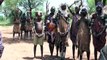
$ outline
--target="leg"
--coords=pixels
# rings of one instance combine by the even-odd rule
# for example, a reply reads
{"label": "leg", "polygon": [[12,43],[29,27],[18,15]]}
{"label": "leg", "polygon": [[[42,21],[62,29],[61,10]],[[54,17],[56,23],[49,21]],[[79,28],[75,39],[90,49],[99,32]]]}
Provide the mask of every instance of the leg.
{"label": "leg", "polygon": [[66,46],[64,46],[63,56],[64,60],[65,60],[66,48]]}
{"label": "leg", "polygon": [[28,32],[29,31],[25,31],[25,38],[29,37],[27,36]]}
{"label": "leg", "polygon": [[56,57],[58,57],[58,54],[59,46],[56,46],[56,54],[57,52]]}
{"label": "leg", "polygon": [[49,45],[51,56],[53,56],[53,54],[54,44],[49,43]]}
{"label": "leg", "polygon": [[94,49],[94,56],[95,60],[97,60],[97,51],[98,50]]}
{"label": "leg", "polygon": [[87,60],[90,60],[90,51],[91,50],[87,51]]}
{"label": "leg", "polygon": [[82,60],[83,51],[79,51],[80,53],[80,60]]}
{"label": "leg", "polygon": [[62,45],[62,47],[60,47],[60,50],[61,60],[65,60],[65,56],[66,50],[66,46]]}
{"label": "leg", "polygon": [[34,45],[34,57],[36,57],[36,49],[37,45]]}
{"label": "leg", "polygon": [[13,39],[14,41],[15,33],[15,32],[13,32]]}
{"label": "leg", "polygon": [[32,38],[32,30],[30,30],[30,38]]}
{"label": "leg", "polygon": [[21,29],[21,38],[22,40],[22,35],[23,31]]}
{"label": "leg", "polygon": [[41,49],[41,56],[43,59],[43,45],[40,45]]}
{"label": "leg", "polygon": [[18,34],[18,38],[20,39],[20,31]]}
{"label": "leg", "polygon": [[26,31],[24,29],[24,40],[26,37]]}
{"label": "leg", "polygon": [[79,49],[78,50],[78,54],[77,58],[79,58],[80,54]]}
{"label": "leg", "polygon": [[73,59],[75,59],[75,45],[73,43],[72,49],[73,55]]}

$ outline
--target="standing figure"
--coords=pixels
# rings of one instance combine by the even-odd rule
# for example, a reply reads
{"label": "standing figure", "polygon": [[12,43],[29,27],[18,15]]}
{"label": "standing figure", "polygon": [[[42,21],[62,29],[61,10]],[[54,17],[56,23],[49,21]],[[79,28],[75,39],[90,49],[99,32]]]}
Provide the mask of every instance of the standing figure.
{"label": "standing figure", "polygon": [[28,38],[32,39],[32,32],[33,24],[32,17],[30,15],[31,11],[28,11],[27,14],[26,25],[26,29],[25,34],[26,38]]}
{"label": "standing figure", "polygon": [[18,39],[20,36],[20,20],[16,18],[14,22],[13,31],[13,40],[14,38],[16,33],[18,33]]}
{"label": "standing figure", "polygon": [[97,60],[97,52],[101,50],[104,46],[106,42],[106,25],[107,15],[103,14],[102,8],[102,4],[97,4],[96,9],[96,14],[95,12],[92,16],[92,32],[93,40],[94,50],[94,54],[95,60]]}
{"label": "standing figure", "polygon": [[82,6],[82,2],[78,7],[75,7],[75,12],[73,12],[70,8],[69,6],[68,8],[73,17],[72,20],[72,22],[70,30],[70,38],[73,44],[72,47],[73,59],[75,59],[75,51],[76,47],[77,43],[76,45],[77,41],[76,39],[78,28],[77,27],[77,23],[80,18],[80,13],[79,15],[81,4]]}
{"label": "standing figure", "polygon": [[66,47],[69,46],[68,43],[68,39],[67,39],[70,28],[69,19],[69,15],[68,11],[67,6],[66,4],[62,4],[60,7],[60,9],[57,15],[58,19],[57,27],[59,35],[59,43],[58,41],[59,45],[60,53],[61,60],[65,60],[66,51]]}
{"label": "standing figure", "polygon": [[34,24],[35,24],[34,35],[34,42],[33,40],[34,46],[34,57],[36,57],[36,50],[37,44],[39,44],[41,49],[41,56],[43,59],[43,46],[44,38],[43,27],[42,14],[43,13],[37,12],[36,15],[36,20]]}
{"label": "standing figure", "polygon": [[45,28],[47,36],[48,36],[49,49],[50,49],[51,56],[53,56],[53,52],[55,40],[55,34],[56,28],[55,30],[56,26],[56,20],[55,7],[51,7],[50,12],[50,13],[46,18],[45,24],[46,28]]}
{"label": "standing figure", "polygon": [[13,25],[14,23],[13,28],[13,40],[14,38],[16,33],[18,33],[19,38],[20,36],[20,14],[19,9],[16,9],[14,13],[13,12],[14,18]]}
{"label": "standing figure", "polygon": [[78,24],[78,29],[76,38],[77,42],[78,50],[78,56],[80,56],[80,59],[78,60],[82,60],[83,53],[86,51],[87,55],[87,60],[90,60],[90,40],[91,42],[90,35],[90,20],[87,19],[87,10],[84,8],[83,8],[80,13],[81,19],[80,17],[80,21],[79,19],[77,26]]}
{"label": "standing figure", "polygon": [[23,31],[24,33],[24,40],[25,38],[26,25],[26,17],[24,12],[21,18],[21,29],[20,27],[21,31],[21,40],[23,36]]}

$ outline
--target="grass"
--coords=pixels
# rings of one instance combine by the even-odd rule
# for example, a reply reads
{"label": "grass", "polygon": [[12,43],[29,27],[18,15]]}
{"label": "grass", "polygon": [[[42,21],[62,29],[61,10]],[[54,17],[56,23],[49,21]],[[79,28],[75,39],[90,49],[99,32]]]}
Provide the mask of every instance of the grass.
{"label": "grass", "polygon": [[6,19],[8,20],[0,20],[0,26],[8,26],[12,25],[10,19]]}

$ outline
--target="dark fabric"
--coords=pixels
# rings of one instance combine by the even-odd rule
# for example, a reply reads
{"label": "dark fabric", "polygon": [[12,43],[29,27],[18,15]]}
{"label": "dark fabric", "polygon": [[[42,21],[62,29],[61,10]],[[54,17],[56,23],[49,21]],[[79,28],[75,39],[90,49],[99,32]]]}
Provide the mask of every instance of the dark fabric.
{"label": "dark fabric", "polygon": [[[106,37],[106,30],[103,30],[105,25],[105,19],[104,16],[98,16],[97,14],[93,14],[92,19],[93,20],[93,25],[92,25],[92,33],[93,33],[93,43],[95,48],[95,47],[97,51],[100,51],[101,48],[103,48],[106,42],[106,38],[105,38]],[[102,32],[102,34],[99,35],[98,34]],[[103,31],[103,32],[102,31]],[[98,36],[97,36],[98,35]]]}
{"label": "dark fabric", "polygon": [[52,42],[51,34],[50,36],[48,33],[48,43],[53,44],[55,43],[55,40]]}
{"label": "dark fabric", "polygon": [[70,38],[75,45],[76,41],[76,37],[78,29],[77,27],[79,26],[77,26],[78,18],[76,14],[75,16],[74,14],[73,19],[70,31]]}
{"label": "dark fabric", "polygon": [[106,35],[106,32],[103,33],[99,36],[97,37],[93,36],[93,42],[94,46],[98,52],[99,51],[104,47],[104,46],[106,42],[106,37],[105,39]]}

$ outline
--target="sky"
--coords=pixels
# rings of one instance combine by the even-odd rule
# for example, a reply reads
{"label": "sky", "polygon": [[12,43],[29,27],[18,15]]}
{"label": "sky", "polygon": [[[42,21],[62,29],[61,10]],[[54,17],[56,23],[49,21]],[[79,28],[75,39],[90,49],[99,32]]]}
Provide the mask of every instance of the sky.
{"label": "sky", "polygon": [[57,9],[61,4],[62,3],[68,3],[66,4],[70,5],[75,1],[73,0],[48,0],[50,4],[50,6],[48,7],[55,6]]}
{"label": "sky", "polygon": [[[74,1],[77,1],[77,0],[48,0],[48,1],[50,4],[49,4],[49,8],[51,8],[53,5],[55,8],[58,8],[61,5],[61,3],[65,3],[68,4],[69,7]],[[87,2],[86,2],[87,0],[82,0],[84,3],[83,4],[85,7],[87,7]],[[79,0],[78,1],[79,1]]]}

